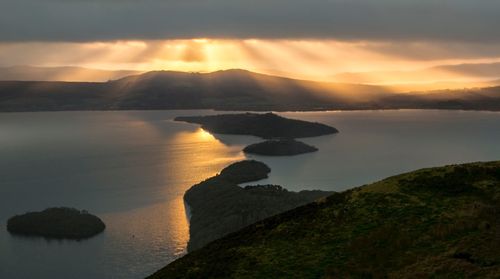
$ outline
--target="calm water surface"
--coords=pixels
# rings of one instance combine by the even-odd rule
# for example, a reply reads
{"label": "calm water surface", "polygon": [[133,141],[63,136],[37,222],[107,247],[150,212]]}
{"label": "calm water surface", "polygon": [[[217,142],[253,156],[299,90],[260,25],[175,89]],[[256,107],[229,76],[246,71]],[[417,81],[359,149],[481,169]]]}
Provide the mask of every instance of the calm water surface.
{"label": "calm water surface", "polygon": [[[211,135],[194,125],[173,122],[172,118],[179,115],[217,114],[211,111],[133,111],[129,112],[74,112],[0,113],[0,278],[142,278],[183,254],[189,236],[182,195],[192,185],[215,174],[228,164],[246,158],[240,151],[245,145],[259,141],[256,137]],[[317,146],[321,151],[311,154],[282,158],[259,156],[247,156],[267,163],[273,169],[270,178],[259,183],[280,184],[291,190],[311,189],[342,190],[374,181],[398,173],[424,167],[471,161],[500,160],[500,113],[408,110],[404,111],[328,112],[282,113],[287,117],[327,123],[338,128],[342,132],[337,135],[303,139],[307,143]],[[6,232],[5,223],[9,216],[32,210],[40,210],[50,206],[68,206],[87,209],[103,218],[107,225],[106,232],[86,241],[49,241],[39,238],[14,237]]]}

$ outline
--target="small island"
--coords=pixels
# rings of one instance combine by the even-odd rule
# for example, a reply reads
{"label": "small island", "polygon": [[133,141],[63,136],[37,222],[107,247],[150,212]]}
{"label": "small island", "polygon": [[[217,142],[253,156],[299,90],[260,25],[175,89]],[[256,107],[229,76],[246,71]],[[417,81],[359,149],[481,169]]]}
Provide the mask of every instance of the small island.
{"label": "small island", "polygon": [[73,239],[77,240],[89,238],[104,231],[105,225],[101,219],[91,214],[84,210],[81,211],[73,208],[61,207],[49,208],[39,212],[30,212],[12,217],[7,221],[7,230],[13,234],[28,236],[41,236],[46,238],[65,239]]}
{"label": "small island", "polygon": [[290,156],[313,152],[319,151],[316,147],[308,145],[302,142],[291,139],[281,139],[277,140],[271,140],[249,145],[242,150],[246,153],[259,155],[274,156]]}
{"label": "small island", "polygon": [[239,135],[252,135],[266,139],[287,138],[299,138],[320,136],[338,133],[337,129],[333,127],[319,123],[305,121],[285,118],[273,113],[258,114],[256,113],[246,113],[242,114],[232,114],[205,116],[198,116],[176,117],[174,121],[181,121],[191,123],[200,124],[202,128],[212,133]]}
{"label": "small island", "polygon": [[234,163],[228,166],[221,171],[218,177],[227,181],[239,184],[247,182],[255,181],[267,178],[269,173],[271,172],[271,169],[266,165],[264,163],[253,160],[247,160]]}

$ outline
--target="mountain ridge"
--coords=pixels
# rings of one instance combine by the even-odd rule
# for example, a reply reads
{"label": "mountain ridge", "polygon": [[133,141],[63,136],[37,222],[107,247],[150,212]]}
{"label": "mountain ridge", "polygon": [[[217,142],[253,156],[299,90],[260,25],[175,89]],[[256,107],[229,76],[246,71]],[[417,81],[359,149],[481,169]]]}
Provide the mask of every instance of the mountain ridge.
{"label": "mountain ridge", "polygon": [[195,109],[275,111],[354,110],[379,109],[453,109],[476,110],[500,110],[500,87],[477,89],[457,90],[450,94],[423,94],[419,92],[400,94],[386,87],[354,84],[337,84],[298,80],[255,73],[244,70],[226,70],[210,73],[193,73],[166,71],[156,71],[105,82],[0,81],[0,112],[17,111],[56,111],[79,110],[140,110],[163,109]]}

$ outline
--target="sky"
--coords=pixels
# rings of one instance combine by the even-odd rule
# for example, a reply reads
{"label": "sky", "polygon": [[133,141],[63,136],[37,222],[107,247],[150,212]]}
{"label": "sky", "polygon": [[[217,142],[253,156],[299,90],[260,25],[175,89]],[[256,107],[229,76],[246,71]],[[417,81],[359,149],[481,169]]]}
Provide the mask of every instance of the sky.
{"label": "sky", "polygon": [[[237,68],[310,79],[334,80],[336,75],[348,72],[365,72],[415,71],[441,65],[471,63],[489,63],[500,62],[500,1],[494,0],[256,0],[248,1],[228,0],[0,0],[0,66],[24,65],[53,66],[70,65],[110,69],[203,71]],[[434,74],[430,71],[424,80],[430,79]]]}

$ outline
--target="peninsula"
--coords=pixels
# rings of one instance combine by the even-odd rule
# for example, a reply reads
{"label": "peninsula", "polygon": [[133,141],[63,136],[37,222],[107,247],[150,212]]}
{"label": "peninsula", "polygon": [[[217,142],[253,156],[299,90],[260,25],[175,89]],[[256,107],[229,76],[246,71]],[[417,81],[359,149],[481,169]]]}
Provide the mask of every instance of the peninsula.
{"label": "peninsula", "polygon": [[81,211],[73,208],[60,207],[56,208],[49,208],[39,212],[30,212],[12,217],[7,221],[7,230],[13,234],[29,236],[40,236],[48,238],[67,239],[82,239],[89,238],[105,230],[105,224],[101,219],[83,210]]}
{"label": "peninsula", "polygon": [[190,224],[190,239],[188,245],[188,251],[192,251],[200,248],[212,241],[245,227],[258,221],[274,215],[308,203],[323,197],[329,196],[333,192],[317,191],[310,191],[292,192],[276,185],[262,185],[241,187],[237,184],[265,179],[270,171],[269,167],[259,161],[248,160],[235,163],[225,168],[221,173],[194,186],[185,193],[184,200],[190,208],[191,215]]}
{"label": "peninsula", "polygon": [[243,114],[229,114],[205,116],[198,116],[176,117],[174,121],[181,121],[191,123],[200,124],[202,128],[212,133],[221,134],[246,135],[252,135],[266,139],[285,138],[296,138],[313,137],[338,133],[337,129],[333,127],[319,123],[305,121],[285,118],[273,113],[258,114],[256,113],[245,113]]}

